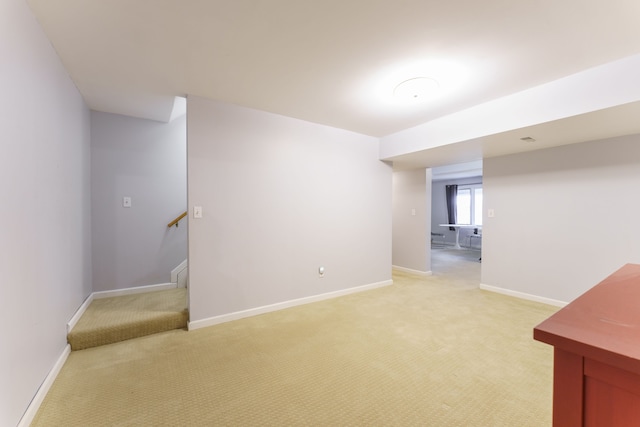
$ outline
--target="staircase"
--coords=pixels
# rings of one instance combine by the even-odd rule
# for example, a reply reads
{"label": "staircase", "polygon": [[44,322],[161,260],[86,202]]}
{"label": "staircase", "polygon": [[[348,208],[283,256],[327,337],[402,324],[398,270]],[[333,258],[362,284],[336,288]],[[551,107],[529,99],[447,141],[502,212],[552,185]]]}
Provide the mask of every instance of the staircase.
{"label": "staircase", "polygon": [[186,287],[98,299],[93,300],[76,325],[68,334],[67,338],[72,350],[80,350],[176,329],[183,329],[187,327],[188,315],[186,303],[187,292]]}

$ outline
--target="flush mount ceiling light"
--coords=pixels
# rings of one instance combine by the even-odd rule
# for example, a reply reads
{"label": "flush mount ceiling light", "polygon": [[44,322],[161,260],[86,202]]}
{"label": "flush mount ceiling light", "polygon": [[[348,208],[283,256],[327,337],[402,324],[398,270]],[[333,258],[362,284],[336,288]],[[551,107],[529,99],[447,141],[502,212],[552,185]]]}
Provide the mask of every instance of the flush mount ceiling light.
{"label": "flush mount ceiling light", "polygon": [[407,100],[418,101],[428,99],[438,91],[439,85],[436,80],[428,77],[416,77],[404,81],[397,85],[393,91],[394,97]]}
{"label": "flush mount ceiling light", "polygon": [[357,103],[357,107],[365,111],[369,111],[375,114],[392,115],[414,114],[419,110],[426,111],[437,103],[461,95],[467,87],[471,65],[443,59],[421,59],[407,59],[393,63],[381,69],[373,70],[369,77],[359,78],[359,83],[354,84],[353,98]]}

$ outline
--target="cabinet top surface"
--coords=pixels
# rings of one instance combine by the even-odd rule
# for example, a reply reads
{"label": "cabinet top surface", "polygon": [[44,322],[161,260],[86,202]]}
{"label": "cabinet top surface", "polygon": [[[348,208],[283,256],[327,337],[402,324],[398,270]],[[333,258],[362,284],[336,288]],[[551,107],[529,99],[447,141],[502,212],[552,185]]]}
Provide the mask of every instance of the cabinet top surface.
{"label": "cabinet top surface", "polygon": [[534,330],[534,339],[577,353],[594,352],[607,352],[640,361],[640,265],[627,264],[537,326]]}

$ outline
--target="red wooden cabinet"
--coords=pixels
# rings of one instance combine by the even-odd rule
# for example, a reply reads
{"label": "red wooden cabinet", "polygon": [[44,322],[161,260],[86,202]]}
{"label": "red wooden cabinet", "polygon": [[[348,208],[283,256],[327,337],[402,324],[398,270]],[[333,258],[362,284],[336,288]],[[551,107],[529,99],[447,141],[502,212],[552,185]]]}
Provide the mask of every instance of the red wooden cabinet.
{"label": "red wooden cabinet", "polygon": [[553,426],[558,427],[640,427],[640,265],[627,264],[533,329],[534,339],[554,346]]}

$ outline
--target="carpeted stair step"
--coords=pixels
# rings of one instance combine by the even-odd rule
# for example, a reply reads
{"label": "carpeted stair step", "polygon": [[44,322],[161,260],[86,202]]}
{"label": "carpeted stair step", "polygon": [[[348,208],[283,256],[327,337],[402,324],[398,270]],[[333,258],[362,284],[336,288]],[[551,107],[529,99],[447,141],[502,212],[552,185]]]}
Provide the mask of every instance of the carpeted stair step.
{"label": "carpeted stair step", "polygon": [[67,338],[72,350],[79,350],[108,344],[171,330],[186,328],[188,319],[188,313],[186,307],[186,288],[181,288],[114,297],[94,299],[76,325],[69,333]]}

